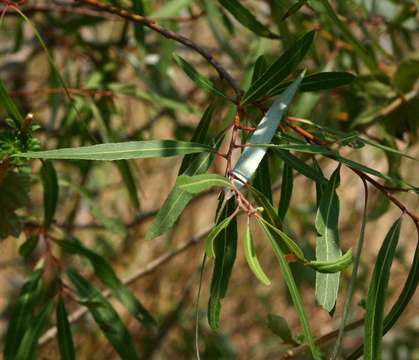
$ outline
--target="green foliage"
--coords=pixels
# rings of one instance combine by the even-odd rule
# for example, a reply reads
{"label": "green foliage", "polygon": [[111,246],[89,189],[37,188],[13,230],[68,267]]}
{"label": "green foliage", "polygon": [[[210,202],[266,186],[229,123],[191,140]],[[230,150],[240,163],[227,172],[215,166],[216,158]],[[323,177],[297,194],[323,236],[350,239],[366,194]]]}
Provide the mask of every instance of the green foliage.
{"label": "green foliage", "polygon": [[[134,1],[80,0],[76,7],[60,3],[49,5],[1,4],[0,50],[2,54],[0,88],[0,234],[5,254],[0,267],[15,267],[2,278],[7,305],[1,314],[6,324],[3,353],[4,360],[44,358],[51,340],[57,340],[60,359],[120,357],[124,359],[201,357],[210,359],[300,357],[320,358],[380,359],[388,346],[385,335],[408,309],[418,284],[418,246],[411,261],[415,234],[406,225],[407,242],[399,241],[402,217],[410,219],[419,235],[419,219],[414,207],[419,190],[416,176],[419,103],[417,41],[417,6],[411,1],[272,0],[268,1],[204,0]],[[194,343],[190,301],[196,287],[194,272],[199,265],[200,254],[205,254],[198,293],[210,293],[205,317],[197,300]],[[402,214],[379,246],[369,230],[401,210]],[[104,336],[94,338],[95,353],[84,354],[93,333],[89,322],[73,325],[83,311],[90,314]],[[363,324],[365,328],[360,347],[351,349],[345,333]],[[298,334],[282,315],[296,312],[303,334]],[[310,316],[321,308],[330,313],[330,324],[322,324]],[[366,190],[362,216],[356,199],[362,184]],[[366,299],[362,309],[351,304],[355,294]],[[324,339],[337,337],[332,353],[324,346]],[[392,266],[407,277],[403,280],[389,275]],[[211,283],[204,268],[207,258],[212,270]],[[415,347],[406,338],[406,350],[412,355]],[[235,334],[259,341],[235,341]],[[168,263],[187,251],[186,255],[171,267]],[[324,335],[326,325],[340,329]],[[140,284],[132,284],[147,274],[151,277]],[[353,244],[356,229],[360,228],[357,246]],[[276,315],[278,302],[285,313]],[[352,266],[352,277],[342,276]],[[380,247],[377,258],[370,252]],[[143,242],[164,235],[156,242]]]}

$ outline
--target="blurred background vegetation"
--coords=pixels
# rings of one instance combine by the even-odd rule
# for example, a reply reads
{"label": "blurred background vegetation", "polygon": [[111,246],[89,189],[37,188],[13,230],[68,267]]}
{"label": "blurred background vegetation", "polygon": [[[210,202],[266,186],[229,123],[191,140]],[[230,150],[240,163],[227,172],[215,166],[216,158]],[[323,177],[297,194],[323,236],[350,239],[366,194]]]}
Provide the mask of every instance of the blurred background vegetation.
{"label": "blurred background vegetation", "polygon": [[[0,30],[0,75],[21,112],[34,114],[34,123],[41,125],[34,134],[43,149],[84,145],[101,142],[170,138],[189,140],[204,110],[214,99],[188,79],[172,59],[173,52],[181,55],[226,92],[231,92],[204,59],[190,50],[149,30],[107,13],[70,1],[28,1],[19,7],[36,27],[53,57],[54,63],[65,82],[74,104],[70,103],[60,82],[32,28],[11,8],[5,13]],[[370,56],[367,61],[324,11],[310,2],[290,12],[297,1],[287,0],[242,1],[265,25],[282,36],[282,40],[260,38],[241,25],[215,1],[188,0],[138,1],[121,0],[112,2],[148,16],[166,27],[184,35],[206,48],[244,87],[250,82],[254,61],[263,53],[271,63],[294,40],[309,30],[316,29],[316,38],[304,65],[310,73],[323,70],[348,71],[358,76],[351,85],[336,90],[299,94],[289,114],[345,132],[357,131],[376,142],[418,157],[419,71],[418,2],[413,0],[356,0],[331,2],[340,19]],[[143,329],[118,304],[114,304],[126,322],[144,359],[194,359],[195,307],[203,249],[202,236],[213,223],[217,200],[216,192],[208,192],[195,198],[171,231],[150,243],[143,240],[147,229],[174,184],[181,158],[132,160],[126,163],[71,161],[54,163],[59,176],[60,198],[54,226],[57,234],[71,234],[107,258],[122,279],[134,278],[129,285],[161,324],[156,332]],[[272,280],[271,287],[262,286],[248,269],[240,246],[227,296],[223,301],[220,331],[212,331],[206,323],[206,304],[211,276],[209,266],[204,273],[199,315],[201,355],[203,359],[278,359],[289,347],[268,325],[269,314],[279,315],[287,320],[294,336],[301,335],[301,329],[274,257],[265,241],[256,239],[260,261]],[[386,232],[400,211],[376,190],[371,188],[365,246],[351,321],[364,316],[363,302],[376,256]],[[312,250],[316,235],[314,224],[316,209],[315,184],[297,174],[285,228],[309,254]],[[25,236],[17,239],[10,237],[1,242],[0,277],[2,282],[0,301],[1,318],[0,331],[4,333],[10,314],[10,306],[33,263],[33,258],[21,259],[18,249]],[[353,247],[357,240],[363,208],[362,182],[347,169],[342,169],[342,182],[338,192],[341,202],[340,234],[343,248]],[[419,359],[419,300],[416,296],[393,329],[385,338],[384,359]],[[369,147],[354,149],[349,147],[342,150],[342,154],[392,176],[418,184],[418,169],[415,161]],[[314,274],[295,264],[294,269],[316,337],[320,337],[338,328],[344,297],[339,297],[333,318],[314,303]],[[115,352],[87,315],[74,321],[72,326],[78,359],[115,359]],[[393,303],[406,277],[417,241],[413,223],[405,219],[396,261],[391,272],[388,304]],[[31,223],[42,217],[42,188],[39,175],[31,178],[31,203],[25,214],[24,234],[31,234]],[[218,99],[211,127],[214,134],[226,127],[234,115],[234,107]],[[58,348],[50,332],[41,338],[40,359],[58,359]],[[347,354],[362,342],[362,330],[360,326],[345,335],[343,346]],[[273,203],[278,204],[282,164],[272,163]],[[411,209],[419,209],[419,199],[410,193],[399,193],[398,198]],[[322,169],[328,177],[336,166],[333,160],[320,159]],[[213,172],[224,173],[225,162],[218,158],[212,167]],[[350,273],[349,269],[342,274],[341,294],[345,293]],[[73,257],[61,256],[64,267],[78,260]],[[31,163],[33,174],[39,174],[40,161]],[[90,268],[80,259],[85,276],[90,276]],[[69,304],[69,312],[79,311],[75,302]]]}

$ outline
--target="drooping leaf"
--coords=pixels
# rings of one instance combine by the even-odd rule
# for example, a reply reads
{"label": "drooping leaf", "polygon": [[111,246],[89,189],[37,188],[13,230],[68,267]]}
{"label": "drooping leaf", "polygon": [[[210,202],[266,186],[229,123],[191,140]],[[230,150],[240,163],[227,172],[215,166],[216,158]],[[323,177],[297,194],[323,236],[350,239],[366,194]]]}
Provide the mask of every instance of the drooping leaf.
{"label": "drooping leaf", "polygon": [[214,242],[223,230],[225,230],[228,226],[235,216],[232,215],[225,218],[218,223],[209,233],[205,242],[205,250],[206,254],[209,258],[213,258],[217,256],[216,255],[214,247]]}
{"label": "drooping leaf", "polygon": [[351,248],[345,254],[338,258],[334,260],[324,261],[310,261],[309,263],[305,264],[320,273],[336,273],[341,271],[347,268],[353,261],[353,256]]}
{"label": "drooping leaf", "polygon": [[300,8],[306,4],[308,0],[299,0],[291,6],[282,17],[282,20],[284,20],[289,17],[296,13],[300,10]]}
{"label": "drooping leaf", "polygon": [[222,98],[229,99],[224,93],[220,90],[208,79],[202,75],[189,63],[181,57],[175,54],[172,54],[176,62],[182,69],[189,78],[198,86],[211,94],[222,97]]}
{"label": "drooping leaf", "polygon": [[15,212],[18,209],[25,207],[29,202],[29,192],[30,186],[28,174],[23,173],[19,173],[9,170],[0,182],[0,239],[3,239],[10,235],[17,237],[20,233],[22,226],[20,218]]}
{"label": "drooping leaf", "polygon": [[[146,239],[149,240],[153,239],[169,230],[174,224],[190,201],[193,199],[194,195],[179,189],[176,185],[169,194],[148,231],[146,235]],[[183,173],[186,175],[192,176],[206,172],[213,161],[215,153],[213,152],[208,152],[199,154],[189,162],[189,164]],[[223,137],[219,137],[216,141],[215,149],[217,149],[221,142]]]}
{"label": "drooping leaf", "polygon": [[58,180],[56,172],[54,167],[52,163],[48,161],[44,161],[41,170],[41,175],[43,187],[44,220],[44,227],[47,228],[50,226],[53,221],[54,216],[57,205],[59,192]]}
{"label": "drooping leaf", "polygon": [[314,32],[309,32],[290,46],[281,56],[278,60],[277,60],[267,69],[265,73],[258,78],[250,87],[245,94],[241,103],[242,105],[258,99],[265,96],[270,89],[278,84],[294,71],[298,65],[303,59],[309,49],[314,37]]}
{"label": "drooping leaf", "polygon": [[94,319],[106,337],[123,360],[124,359],[135,360],[139,359],[129,332],[117,313],[109,302],[91,283],[74,270],[69,270],[67,273],[69,278],[77,290],[82,299],[87,299],[83,302],[88,308]]}
{"label": "drooping leaf", "polygon": [[375,264],[367,296],[365,325],[364,348],[364,356],[366,360],[376,360],[381,359],[381,348],[384,325],[384,308],[390,273],[391,264],[392,264],[400,234],[401,221],[400,217],[392,226],[386,236],[378,254]]}
{"label": "drooping leaf", "polygon": [[[317,212],[315,225],[318,235],[316,242],[316,257],[317,261],[324,261],[328,262],[336,260],[340,258],[342,254],[339,244],[338,226],[339,210],[339,201],[336,190],[340,182],[340,165],[335,171],[325,188],[320,201],[319,207]],[[338,292],[340,273],[329,274],[316,272],[316,284],[315,293],[317,302],[326,310],[330,313],[334,308]]]}
{"label": "drooping leaf", "polygon": [[[419,279],[419,243],[417,243],[413,261],[408,275],[402,290],[395,304],[394,304],[384,320],[384,324],[383,335],[387,333],[394,325],[399,318],[402,313],[413,297],[416,291],[418,285]],[[354,360],[359,358],[363,353],[363,345],[360,345],[354,352],[348,356],[347,360]]]}
{"label": "drooping leaf", "polygon": [[271,204],[272,202],[272,186],[270,173],[269,160],[268,156],[264,156],[258,168],[257,168],[253,182],[253,187],[259,190]]}
{"label": "drooping leaf", "polygon": [[41,151],[21,153],[15,156],[30,158],[55,159],[93,160],[106,161],[141,158],[178,156],[187,154],[211,151],[211,147],[201,144],[172,140],[150,140],[148,141],[134,141],[118,143],[108,143],[88,146]]}
{"label": "drooping leaf", "polygon": [[14,356],[14,360],[28,360],[35,359],[35,354],[39,337],[40,337],[45,326],[52,309],[52,300],[50,300],[38,315],[34,318],[25,326],[26,330],[24,333],[23,337],[16,354]]}
{"label": "drooping leaf", "polygon": [[23,123],[24,120],[22,115],[10,96],[2,80],[0,78],[0,103],[4,108],[7,112],[9,116],[11,116],[15,122],[16,125],[18,126]]}
{"label": "drooping leaf", "polygon": [[318,360],[323,359],[315,344],[314,339],[304,307],[301,296],[288,263],[283,252],[268,228],[267,223],[258,218],[258,222],[269,239],[274,252],[278,260],[283,276],[288,288],[303,329],[305,340],[311,352],[313,359]]}
{"label": "drooping leaf", "polygon": [[13,305],[12,309],[11,318],[9,322],[4,343],[5,344],[3,354],[4,360],[14,360],[23,337],[28,325],[33,318],[33,311],[40,299],[40,287],[43,270],[40,268],[32,272],[23,286],[16,304]]}
{"label": "drooping leaf", "polygon": [[[237,245],[237,223],[235,218],[233,218],[225,229],[220,233],[218,235],[214,242],[215,254],[214,268],[212,277],[209,302],[208,305],[208,322],[212,329],[216,329],[219,328],[221,308],[221,301],[226,295],[230,277],[236,257]],[[235,210],[236,206],[234,197],[227,202],[218,221],[220,222],[231,216]]]}
{"label": "drooping leaf", "polygon": [[262,37],[273,38],[280,38],[280,36],[271,32],[268,27],[263,24],[257,20],[255,16],[244,6],[240,2],[236,0],[218,0],[220,4],[234,16],[234,18],[244,26],[256,34]]}
{"label": "drooping leaf", "polygon": [[263,218],[269,222],[269,223],[273,224],[277,227],[282,228],[282,223],[277,214],[275,209],[272,204],[265,195],[254,187],[250,185],[248,185],[248,189],[249,189],[252,196],[256,202],[256,203],[259,207],[263,207],[263,211],[262,214]]}
{"label": "drooping leaf", "polygon": [[271,283],[269,279],[263,270],[259,262],[255,252],[252,235],[251,233],[249,221],[248,221],[246,226],[245,237],[243,242],[244,246],[244,251],[246,260],[250,268],[258,280],[265,285],[270,285]]}
{"label": "drooping leaf", "polygon": [[271,331],[276,335],[280,337],[284,342],[290,344],[297,345],[297,344],[292,335],[291,330],[287,321],[282,317],[278,315],[273,314],[269,314],[268,317],[268,326]]}
{"label": "drooping leaf", "polygon": [[56,310],[57,332],[58,343],[60,352],[60,356],[61,360],[75,360],[75,353],[73,340],[67,313],[64,301],[62,297],[60,297],[57,304]]}
{"label": "drooping leaf", "polygon": [[19,248],[19,254],[25,259],[26,259],[32,254],[35,249],[37,245],[39,240],[39,236],[37,235],[30,235],[26,240]]}
{"label": "drooping leaf", "polygon": [[[278,98],[272,105],[257,127],[256,131],[252,135],[248,143],[251,144],[269,144],[273,137],[281,120],[290,104],[293,97],[304,75],[304,71]],[[233,182],[236,188],[239,189],[250,179],[258,167],[265,154],[267,149],[262,147],[246,147],[235,166],[232,172],[234,176]]]}
{"label": "drooping leaf", "polygon": [[202,174],[192,176],[186,175],[182,175],[177,178],[176,184],[180,190],[185,191],[191,194],[197,194],[201,192],[207,191],[213,187],[225,187],[230,185],[230,181],[223,176],[215,174]]}
{"label": "drooping leaf", "polygon": [[293,189],[294,178],[293,173],[293,169],[288,163],[284,162],[282,174],[282,178],[281,191],[280,201],[278,207],[278,216],[283,223],[283,221],[290,205],[291,198]]}
{"label": "drooping leaf", "polygon": [[[305,77],[301,83],[299,91],[304,92],[309,92],[325,90],[332,89],[352,83],[356,78],[353,74],[345,72],[322,72],[320,73],[312,74]],[[266,97],[274,96],[279,94],[292,82],[283,82],[273,87],[266,95]]]}
{"label": "drooping leaf", "polygon": [[260,55],[257,59],[256,61],[253,69],[252,80],[251,82],[253,83],[267,71],[268,65],[266,59],[264,55]]}
{"label": "drooping leaf", "polygon": [[145,325],[150,325],[155,323],[154,319],[136,297],[132,293],[121,281],[116,275],[111,266],[105,259],[76,241],[62,240],[55,242],[66,251],[70,253],[77,254],[86,258],[94,268],[95,274],[105,286],[109,288],[111,292],[126,308],[135,318]]}

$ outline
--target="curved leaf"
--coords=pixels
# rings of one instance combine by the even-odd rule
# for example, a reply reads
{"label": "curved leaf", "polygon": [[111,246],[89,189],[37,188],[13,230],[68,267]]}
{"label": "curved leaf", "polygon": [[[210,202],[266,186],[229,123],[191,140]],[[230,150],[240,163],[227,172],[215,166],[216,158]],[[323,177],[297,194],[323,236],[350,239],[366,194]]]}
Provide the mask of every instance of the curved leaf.
{"label": "curved leaf", "polygon": [[41,175],[43,186],[44,221],[44,227],[47,228],[50,226],[53,220],[55,212],[57,206],[59,189],[57,175],[54,167],[52,163],[48,161],[44,161],[41,170]]}
{"label": "curved leaf", "polygon": [[230,185],[230,181],[223,176],[215,174],[203,174],[199,175],[191,176],[186,175],[182,175],[177,178],[176,184],[179,188],[179,189],[187,192],[191,194],[197,194],[208,190],[213,187],[225,187]]}
{"label": "curved leaf", "polygon": [[57,305],[56,310],[57,332],[58,342],[60,353],[61,360],[75,360],[75,353],[73,340],[67,313],[64,301],[60,295]]}
{"label": "curved leaf", "polygon": [[306,265],[312,268],[321,273],[334,273],[339,272],[343,270],[349,266],[353,261],[353,256],[351,248],[343,255],[337,259],[328,261],[309,261]]}

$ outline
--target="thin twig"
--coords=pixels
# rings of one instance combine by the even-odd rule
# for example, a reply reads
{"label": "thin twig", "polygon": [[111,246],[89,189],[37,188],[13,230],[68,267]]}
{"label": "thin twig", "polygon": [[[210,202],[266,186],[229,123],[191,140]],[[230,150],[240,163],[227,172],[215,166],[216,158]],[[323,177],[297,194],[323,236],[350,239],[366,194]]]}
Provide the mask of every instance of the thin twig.
{"label": "thin twig", "polygon": [[240,87],[225,68],[215,60],[212,54],[207,50],[184,36],[160,26],[153,20],[138,14],[132,14],[127,10],[111,5],[105,4],[96,0],[80,0],[80,2],[98,9],[118,16],[128,20],[145,26],[167,38],[171,39],[188,47],[194,50],[207,60],[216,70],[221,78],[227,81],[234,91],[236,96],[235,102],[238,103],[242,94]]}

